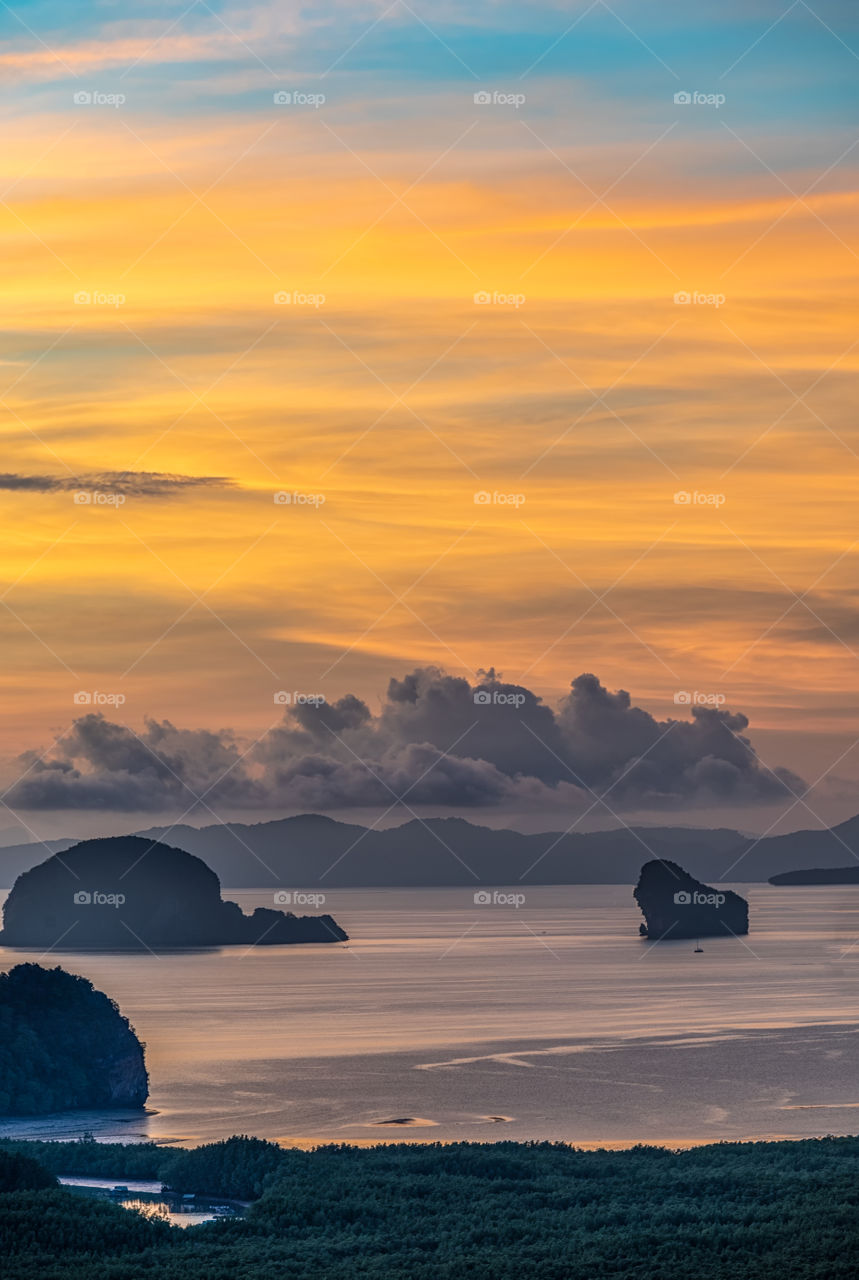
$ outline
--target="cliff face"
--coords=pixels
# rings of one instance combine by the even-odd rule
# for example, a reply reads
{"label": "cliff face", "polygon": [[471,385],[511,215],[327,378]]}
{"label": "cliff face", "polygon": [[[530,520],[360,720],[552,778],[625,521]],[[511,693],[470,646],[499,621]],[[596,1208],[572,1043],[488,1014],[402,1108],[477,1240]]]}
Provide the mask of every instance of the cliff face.
{"label": "cliff face", "polygon": [[36,964],[24,964],[0,976],[0,1114],[22,1115],[43,1114],[71,1109],[142,1108],[148,1095],[148,1078],[142,1044],[113,1001],[82,978],[58,968],[49,971]]}
{"label": "cliff face", "polygon": [[64,949],[136,950],[166,948],[338,941],[348,937],[330,916],[302,917],[278,911],[260,909],[246,917],[235,903],[222,901],[219,878],[197,857],[164,844],[135,836],[85,841],[47,860],[18,878],[4,905],[4,926],[0,941],[5,946],[53,947],[62,937]]}
{"label": "cliff face", "polygon": [[749,932],[747,901],[732,891],[713,888],[697,880],[676,863],[665,860],[653,860],[643,866],[633,894],[646,920],[639,929],[643,936],[656,939],[672,939],[724,935],[743,935]]}
{"label": "cliff face", "polygon": [[108,1101],[104,1105],[114,1107],[142,1107],[148,1095],[148,1073],[146,1072],[143,1047],[138,1043],[126,1052],[119,1051],[113,1058],[102,1056],[96,1063],[103,1074]]}

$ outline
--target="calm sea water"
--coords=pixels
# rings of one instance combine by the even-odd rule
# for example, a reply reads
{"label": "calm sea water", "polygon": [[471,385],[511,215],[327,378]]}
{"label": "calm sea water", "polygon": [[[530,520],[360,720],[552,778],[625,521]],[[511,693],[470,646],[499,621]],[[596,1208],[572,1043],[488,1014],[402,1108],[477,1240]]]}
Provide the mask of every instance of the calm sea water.
{"label": "calm sea water", "polygon": [[[650,943],[637,937],[640,916],[628,886],[529,887],[523,905],[481,904],[464,890],[334,891],[323,905],[351,934],[349,944],[124,955],[66,954],[59,948],[40,960],[84,975],[116,999],[145,1042],[151,1079],[150,1114],[89,1113],[0,1122],[0,1135],[68,1138],[89,1130],[102,1139],[156,1138],[190,1144],[244,1132],[288,1142],[555,1138],[579,1143],[688,1142],[859,1132],[859,887],[780,889],[768,886],[735,886],[750,900],[752,931],[747,939],[704,939],[701,955],[690,941]],[[224,892],[247,909],[272,903],[271,893]],[[0,968],[41,957],[35,952],[0,950]]]}

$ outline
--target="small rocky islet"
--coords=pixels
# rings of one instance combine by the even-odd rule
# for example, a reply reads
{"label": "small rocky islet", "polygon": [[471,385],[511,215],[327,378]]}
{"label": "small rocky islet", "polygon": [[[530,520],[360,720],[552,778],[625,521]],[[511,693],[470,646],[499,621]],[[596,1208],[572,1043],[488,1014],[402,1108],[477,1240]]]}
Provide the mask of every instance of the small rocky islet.
{"label": "small rocky islet", "polygon": [[644,864],[633,893],[645,919],[638,929],[643,937],[658,940],[686,939],[713,936],[741,936],[749,933],[749,911],[747,901],[735,892],[709,886],[697,880],[674,861],[655,859]]}

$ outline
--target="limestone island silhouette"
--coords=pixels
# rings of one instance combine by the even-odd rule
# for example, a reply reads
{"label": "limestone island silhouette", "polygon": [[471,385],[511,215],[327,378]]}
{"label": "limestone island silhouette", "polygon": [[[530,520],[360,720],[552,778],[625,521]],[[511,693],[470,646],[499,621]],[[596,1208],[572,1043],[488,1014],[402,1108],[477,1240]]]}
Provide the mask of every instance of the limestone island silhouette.
{"label": "limestone island silhouette", "polygon": [[733,891],[711,887],[697,880],[675,862],[658,859],[644,864],[633,894],[645,918],[640,927],[640,935],[658,940],[727,935],[741,936],[749,932],[748,902]]}
{"label": "limestone island silhouette", "polygon": [[[219,878],[200,858],[163,843],[139,837],[127,836],[86,840],[19,875],[6,900],[0,946],[54,948],[61,943],[63,951],[94,950],[131,951],[235,945],[267,945],[343,942],[348,936],[329,915],[301,916],[275,909],[258,908],[248,917],[236,903],[222,900]],[[290,898],[286,893],[275,895],[276,902]]]}

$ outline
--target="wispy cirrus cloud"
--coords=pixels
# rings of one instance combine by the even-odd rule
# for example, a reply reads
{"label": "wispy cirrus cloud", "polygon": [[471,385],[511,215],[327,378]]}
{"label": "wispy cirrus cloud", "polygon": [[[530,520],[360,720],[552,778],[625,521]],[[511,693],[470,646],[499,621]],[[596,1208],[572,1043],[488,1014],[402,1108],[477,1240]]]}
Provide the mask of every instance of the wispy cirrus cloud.
{"label": "wispy cirrus cloud", "polygon": [[229,487],[235,482],[225,477],[179,475],[159,472],[109,471],[71,476],[25,475],[13,473],[0,473],[0,491],[39,493],[72,492],[88,489],[102,489],[131,496],[146,497],[175,497],[192,490]]}

